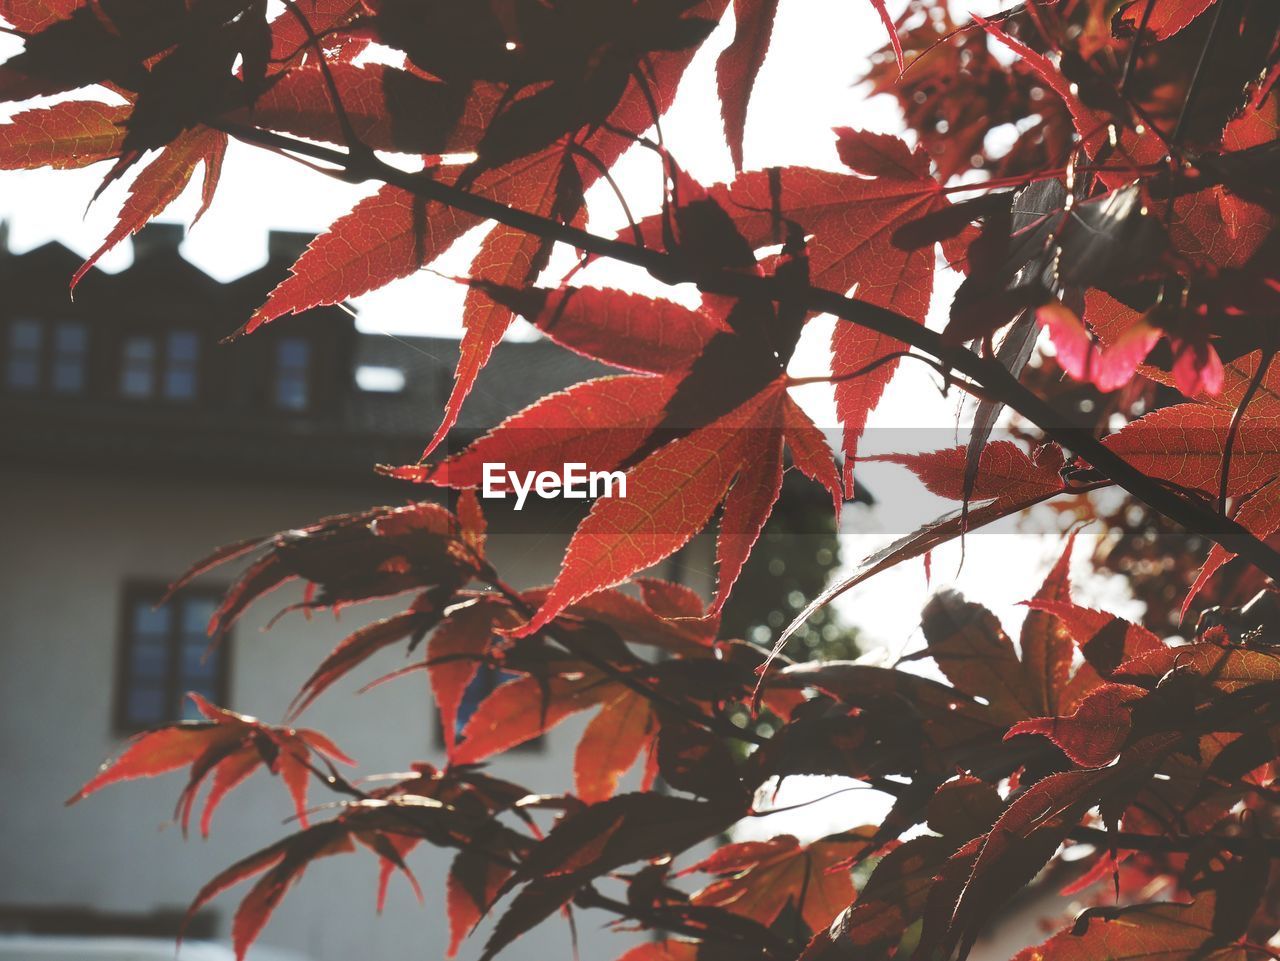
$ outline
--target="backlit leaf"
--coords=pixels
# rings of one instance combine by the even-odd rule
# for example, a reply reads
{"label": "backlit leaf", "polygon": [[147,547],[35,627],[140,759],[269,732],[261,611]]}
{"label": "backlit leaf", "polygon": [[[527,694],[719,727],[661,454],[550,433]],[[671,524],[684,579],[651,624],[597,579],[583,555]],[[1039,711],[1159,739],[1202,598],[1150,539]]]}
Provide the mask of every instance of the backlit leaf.
{"label": "backlit leaf", "polygon": [[28,169],[45,166],[61,169],[77,168],[117,156],[120,152],[124,136],[123,122],[130,112],[128,106],[114,106],[94,101],[72,101],[18,113],[7,123],[0,125],[0,169]]}
{"label": "backlit leaf", "polygon": [[561,573],[536,616],[525,629],[526,634],[538,630],[570,604],[591,593],[616,584],[678,550],[707,522],[727,491],[751,444],[753,431],[742,429],[753,422],[761,409],[778,404],[779,392],[770,390],[715,422],[664,446],[627,473],[627,497],[597,500],[569,544]]}
{"label": "backlit leaf", "polygon": [[717,545],[718,580],[716,594],[710,609],[713,614],[720,611],[726,601],[781,491],[783,468],[783,433],[781,427],[781,410],[774,405],[772,422],[758,420],[748,428],[752,449],[725,499]]}
{"label": "backlit leaf", "polygon": [[[1185,28],[1213,4],[1215,0],[1154,0],[1146,25],[1147,29],[1153,34],[1156,40],[1164,40]],[[1135,30],[1142,21],[1146,0],[1135,0],[1126,6],[1121,16],[1122,21]]]}
{"label": "backlit leaf", "polygon": [[185,132],[163,149],[155,159],[139,173],[131,185],[117,223],[104,242],[76,272],[72,279],[73,288],[102,255],[126,238],[139,230],[150,220],[161,213],[183,192],[197,167],[204,165],[203,202],[196,219],[207,209],[220,176],[222,160],[227,144],[227,134],[209,128],[197,128]]}
{"label": "backlit leaf", "polygon": [[1034,715],[1038,703],[1028,683],[1028,678],[1011,642],[992,613],[980,605],[969,602],[953,591],[943,591],[931,598],[922,615],[922,628],[928,643],[927,652],[956,687],[966,695],[981,697],[1002,717],[1012,721]]}
{"label": "backlit leaf", "polygon": [[770,924],[789,903],[800,913],[809,929],[816,932],[824,929],[854,899],[853,876],[845,862],[871,853],[871,839],[848,839],[838,836],[803,845],[793,836],[784,834],[766,841],[744,842],[722,847],[711,856],[688,870],[722,876],[692,896],[694,904],[722,906],[733,912]]}
{"label": "backlit leaf", "polygon": [[619,778],[628,771],[651,741],[656,731],[657,722],[649,700],[633,691],[624,689],[614,698],[604,703],[601,709],[588,725],[577,747],[574,764],[576,792],[581,799],[593,804],[612,796],[616,790]]}
{"label": "backlit leaf", "polygon": [[[1020,654],[1027,673],[1039,695],[1038,699],[1046,712],[1056,714],[1059,709],[1062,693],[1070,677],[1073,664],[1074,646],[1069,633],[1056,616],[1045,611],[1032,609],[1024,620],[1019,642]],[[1036,600],[1064,602],[1070,600],[1070,564],[1076,538],[1074,531],[1067,539],[1064,551],[1049,573],[1035,596]]]}
{"label": "backlit leaf", "polygon": [[1060,932],[1039,946],[1026,948],[1013,961],[1093,961],[1101,955],[1138,961],[1201,961],[1245,961],[1252,954],[1244,945],[1223,945],[1216,936],[1213,926],[1215,899],[1212,893],[1201,894],[1192,904],[1163,903],[1145,904],[1115,909],[1080,918],[1073,927]]}
{"label": "backlit leaf", "polygon": [[752,90],[768,49],[779,0],[734,0],[735,35],[733,41],[721,54],[717,62],[717,80],[725,131],[735,169],[741,170],[743,158],[743,139],[748,105]]}
{"label": "backlit leaf", "polygon": [[1128,737],[1131,725],[1128,704],[1147,695],[1145,688],[1120,684],[1105,684],[1086,694],[1072,714],[1066,716],[1037,718],[1021,721],[1010,728],[1005,738],[1021,734],[1039,734],[1049,738],[1081,767],[1096,767],[1104,765],[1114,758]]}
{"label": "backlit leaf", "polygon": [[[1215,495],[1218,491],[1232,412],[1222,408],[1198,404],[1180,404],[1151,412],[1106,438],[1104,442],[1110,449],[1150,476]],[[1233,448],[1227,492],[1230,496],[1248,493],[1266,484],[1280,473],[1280,417],[1259,413],[1245,416],[1241,421]]]}
{"label": "backlit leaf", "polygon": [[484,699],[468,721],[450,758],[453,764],[472,764],[539,736],[569,716],[598,704],[602,698],[617,693],[617,687],[596,676],[580,674],[567,676],[554,676],[546,680],[533,677],[523,677],[501,683]]}
{"label": "backlit leaf", "polygon": [[[1012,503],[1047,494],[1064,487],[1061,477],[1050,465],[1037,463],[1012,441],[993,441],[984,448],[980,457],[978,475],[969,498],[978,501],[993,500]],[[896,463],[908,467],[932,494],[954,500],[964,500],[966,448],[956,447],[927,453],[878,455],[868,459]]]}

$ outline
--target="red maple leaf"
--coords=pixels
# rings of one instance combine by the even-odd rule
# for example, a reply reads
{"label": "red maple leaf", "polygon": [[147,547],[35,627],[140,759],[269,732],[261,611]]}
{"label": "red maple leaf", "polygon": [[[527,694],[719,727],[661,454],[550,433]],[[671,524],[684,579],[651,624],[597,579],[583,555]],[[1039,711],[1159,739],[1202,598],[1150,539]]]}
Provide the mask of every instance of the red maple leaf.
{"label": "red maple leaf", "polygon": [[201,217],[212,201],[220,176],[228,140],[226,134],[208,127],[198,127],[185,132],[165,147],[134,179],[116,225],[103,243],[76,272],[70,284],[73,288],[104,253],[141,228],[150,220],[161,213],[183,192],[197,167],[204,165],[204,175],[201,205],[193,221]]}
{"label": "red maple leaf", "polygon": [[176,814],[185,834],[200,787],[210,775],[214,778],[201,819],[201,833],[207,837],[213,813],[222,798],[261,765],[282,778],[293,800],[297,816],[305,827],[307,788],[311,775],[311,754],[348,764],[355,764],[326,737],[315,730],[272,727],[257,720],[217,707],[193,692],[188,695],[207,720],[199,722],[183,722],[137,735],[118,758],[104,766],[101,772],[66,802],[71,805],[108,785],[137,778],[157,776],[190,764],[190,777],[179,798]]}
{"label": "red maple leaf", "polygon": [[[1212,5],[1215,0],[1154,0],[1149,4],[1144,0],[1136,0],[1127,5],[1120,15],[1121,21],[1135,30],[1146,16],[1146,29],[1151,32],[1156,40],[1164,40],[1185,28]],[[1151,8],[1149,14],[1144,11],[1147,6]]]}
{"label": "red maple leaf", "polygon": [[[854,175],[799,167],[741,173],[731,184],[712,186],[708,194],[731,214],[735,226],[753,247],[760,248],[786,240],[787,223],[795,222],[812,238],[806,247],[813,284],[843,293],[855,289],[857,298],[893,309],[923,323],[932,292],[935,257],[932,245],[907,251],[891,241],[896,229],[949,206],[944,192],[930,174],[928,156],[919,149],[912,151],[896,137],[844,128],[836,131],[839,154]],[[903,343],[858,325],[841,322],[836,325],[832,343],[838,417],[844,426],[846,491],[852,492],[852,469],[859,439],[899,361],[891,355],[906,349]],[[661,240],[660,218],[648,218],[641,226],[648,242]],[[948,249],[957,259],[964,247],[949,241]]]}
{"label": "red maple leaf", "polygon": [[873,830],[864,829],[802,845],[794,836],[784,834],[766,841],[741,842],[720,847],[715,853],[682,873],[702,872],[720,877],[691,897],[693,904],[724,907],[732,912],[770,925],[790,903],[812,931],[823,931],[855,897],[850,863],[874,851]]}
{"label": "red maple leaf", "polygon": [[124,136],[123,122],[129,114],[129,106],[116,106],[94,101],[71,101],[16,113],[7,124],[0,125],[0,170],[29,169],[44,166],[60,169],[78,168],[119,155]]}
{"label": "red maple leaf", "polygon": [[1116,756],[1128,737],[1131,726],[1129,703],[1148,695],[1146,689],[1132,685],[1102,684],[1088,693],[1079,703],[1072,714],[1059,717],[1035,718],[1021,721],[1009,728],[1005,739],[1022,734],[1038,734],[1049,738],[1073,761],[1083,767],[1097,767],[1107,764]]}

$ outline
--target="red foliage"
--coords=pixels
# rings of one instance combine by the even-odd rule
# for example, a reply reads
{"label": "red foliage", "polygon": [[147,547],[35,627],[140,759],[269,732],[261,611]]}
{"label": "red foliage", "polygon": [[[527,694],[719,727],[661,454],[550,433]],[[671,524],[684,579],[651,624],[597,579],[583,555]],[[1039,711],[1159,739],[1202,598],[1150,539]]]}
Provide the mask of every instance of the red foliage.
{"label": "red foliage", "polygon": [[[715,74],[733,179],[704,187],[687,174],[661,125],[690,62],[731,6],[727,0],[610,0],[448,4],[422,0],[295,3],[274,19],[260,0],[114,1],[0,0],[0,14],[25,46],[0,68],[0,96],[26,106],[0,127],[0,169],[73,168],[114,160],[102,185],[133,176],[115,228],[75,277],[174,201],[203,166],[203,211],[213,200],[229,139],[280,150],[377,189],[315,239],[256,312],[227,321],[247,335],[277,318],[356,297],[432,264],[473,227],[487,230],[467,273],[457,376],[419,463],[382,469],[393,478],[462,491],[455,514],[429,501],[344,515],[216,551],[174,587],[224,564],[245,564],[209,625],[215,639],[270,590],[298,580],[308,612],[401,597],[404,610],[357,629],[320,661],[294,699],[294,716],[356,669],[402,643],[428,675],[446,738],[447,767],[353,783],[329,762],[347,760],[321,733],[275,726],[196,700],[205,719],[143,733],[80,792],[190,767],[176,813],[185,829],[202,785],[210,782],[201,831],[222,799],[261,765],[283,779],[303,829],[226,869],[197,894],[192,910],[250,880],[231,927],[240,958],[313,860],[366,847],[380,860],[379,896],[421,843],[454,850],[446,893],[451,953],[485,915],[495,915],[484,961],[562,909],[595,908],[667,938],[625,954],[626,961],[961,959],[1023,888],[1075,861],[1092,910],[1022,958],[1252,958],[1276,937],[1277,629],[1265,603],[1207,612],[1201,628],[1174,639],[1079,603],[1069,575],[1073,538],[1032,599],[1017,644],[988,609],[944,589],[922,611],[923,647],[897,664],[771,662],[806,615],[869,576],[1043,502],[1089,517],[1085,494],[1112,485],[1214,543],[1187,604],[1235,557],[1279,577],[1280,369],[1276,367],[1276,63],[1280,8],[1269,0],[1051,0],[957,23],[941,0],[869,4],[891,38],[867,79],[903,107],[909,139],[839,127],[832,144],[842,166],[742,170],[750,99],[785,4],[737,0]],[[880,455],[960,507],[870,556],[783,630],[773,654],[719,633],[719,614],[775,507],[789,465],[829,491],[836,513],[851,492],[860,439],[908,352],[978,400],[973,442],[947,450]],[[597,499],[578,526],[551,586],[518,592],[490,564],[476,489],[491,461],[525,473],[573,463],[626,474],[627,496]],[[431,458],[516,313],[564,348],[622,370],[541,399],[450,456]],[[851,824],[809,845],[788,836],[697,851],[764,806],[768,787],[800,775],[849,777],[894,799],[882,825]],[[590,711],[575,754],[573,791],[537,796],[478,767]],[[632,146],[661,162],[649,214],[613,238],[589,232],[586,190],[596,184],[632,206],[612,171]],[[545,275],[555,243],[641,268],[663,284],[697,287],[697,306]],[[641,575],[707,528],[719,512],[717,588],[710,598]],[[795,378],[788,367],[808,321],[836,313],[830,377]],[[844,463],[790,394],[816,379],[833,385]],[[944,325],[928,325],[940,253],[963,278]],[[318,824],[305,823],[310,777],[342,797]],[[459,731],[462,704],[483,670],[494,681]],[[1104,906],[1091,882],[1111,876],[1127,907]],[[1020,418],[1010,439],[988,436],[1006,406]],[[682,888],[689,871],[713,877],[700,892]],[[796,104],[824,95],[797,79]],[[933,678],[903,666],[929,659]]]}
{"label": "red foliage", "polygon": [[207,776],[214,779],[201,817],[201,833],[207,837],[213,814],[220,800],[261,765],[282,778],[292,798],[300,823],[307,824],[307,789],[312,776],[313,754],[348,764],[355,764],[321,733],[306,729],[276,728],[213,705],[196,693],[189,696],[207,721],[186,723],[139,734],[119,758],[109,763],[66,803],[72,804],[112,783],[163,774],[190,764],[190,777],[179,798],[177,814],[185,834],[199,790]]}

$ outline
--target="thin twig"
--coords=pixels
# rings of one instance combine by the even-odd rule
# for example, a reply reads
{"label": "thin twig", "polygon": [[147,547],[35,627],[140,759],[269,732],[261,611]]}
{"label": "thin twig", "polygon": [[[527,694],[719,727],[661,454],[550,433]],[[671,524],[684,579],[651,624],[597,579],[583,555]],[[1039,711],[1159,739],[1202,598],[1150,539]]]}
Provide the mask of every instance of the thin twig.
{"label": "thin twig", "polygon": [[1126,94],[1128,87],[1131,82],[1139,51],[1155,5],[1155,0],[1147,0],[1142,15],[1133,43],[1130,47],[1122,73],[1119,91],[1122,97]]}
{"label": "thin twig", "polygon": [[1203,69],[1209,53],[1215,42],[1227,3],[1223,0],[1218,0],[1209,32],[1202,47],[1188,87],[1187,92],[1170,140],[1175,143],[1179,142],[1185,123],[1199,87]]}
{"label": "thin twig", "polygon": [[[669,708],[711,733],[760,746],[769,740],[751,730],[739,728],[731,723],[702,713],[686,702],[670,698],[631,673],[617,668],[607,660],[596,656],[587,648],[571,643],[544,628],[534,634],[547,637],[609,678],[652,702]],[[495,575],[486,581],[528,618],[536,612],[519,593]]]}
{"label": "thin twig", "polygon": [[326,57],[319,37],[304,14],[298,8],[295,0],[285,0],[286,8],[300,24],[315,52],[317,62],[327,89],[328,94],[346,146],[351,155],[367,154],[372,156],[372,152],[358,137],[347,113]]}
{"label": "thin twig", "polygon": [[1235,444],[1239,430],[1247,409],[1266,376],[1275,354],[1274,348],[1268,346],[1261,356],[1258,369],[1250,382],[1245,394],[1233,413],[1225,443],[1221,465],[1218,504],[1218,512],[1225,516],[1231,463]]}
{"label": "thin twig", "polygon": [[837,384],[862,377],[893,361],[901,359],[915,359],[932,368],[944,378],[946,387],[954,385],[979,400],[990,400],[989,395],[979,386],[970,382],[956,379],[953,371],[940,361],[930,357],[906,350],[890,352],[853,371],[835,375],[825,375],[787,379],[787,387],[793,387],[820,384]]}
{"label": "thin twig", "polygon": [[1211,844],[1231,853],[1245,855],[1262,852],[1271,858],[1280,859],[1280,838],[1264,838],[1237,836],[1150,834],[1116,831],[1081,826],[1073,829],[1068,836],[1071,840],[1103,847],[1130,850],[1151,853],[1187,853]]}
{"label": "thin twig", "polygon": [[633,238],[634,243],[638,246],[642,246],[644,242],[643,234],[624,194],[614,178],[608,166],[602,162],[598,156],[575,142],[569,141],[569,152],[581,157],[594,167],[612,190],[628,222]]}

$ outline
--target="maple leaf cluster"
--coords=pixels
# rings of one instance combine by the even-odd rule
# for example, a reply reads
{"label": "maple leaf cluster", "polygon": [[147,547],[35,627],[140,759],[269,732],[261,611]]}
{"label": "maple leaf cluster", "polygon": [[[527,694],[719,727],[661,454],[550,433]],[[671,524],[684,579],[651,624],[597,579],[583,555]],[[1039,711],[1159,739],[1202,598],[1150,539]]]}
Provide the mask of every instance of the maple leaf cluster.
{"label": "maple leaf cluster", "polygon": [[[369,848],[389,879],[422,842],[455,851],[446,894],[453,950],[482,917],[495,916],[485,959],[552,915],[590,908],[664,935],[626,960],[961,958],[1021,888],[1060,869],[1096,907],[1025,957],[1251,957],[1275,936],[1276,654],[1264,647],[1279,625],[1220,610],[1171,640],[1073,600],[1066,549],[1035,598],[1016,644],[987,610],[944,589],[923,610],[924,649],[943,680],[860,663],[790,663],[778,653],[806,616],[866,579],[980,527],[1045,503],[1087,514],[1086,494],[1112,486],[1213,545],[1182,605],[1186,611],[1230,563],[1254,565],[1264,590],[1280,572],[1280,374],[1272,365],[1280,294],[1275,227],[1280,8],[1271,0],[1048,0],[961,20],[945,0],[870,1],[890,41],[864,72],[870,92],[897,98],[907,137],[841,127],[832,132],[838,165],[749,169],[742,147],[752,92],[773,38],[777,0],[288,0],[278,15],[262,0],[0,0],[0,16],[24,47],[0,67],[0,98],[25,107],[0,126],[0,169],[105,167],[104,186],[131,176],[117,224],[74,278],[171,204],[202,171],[202,211],[214,202],[230,140],[274,150],[375,190],[320,234],[251,316],[228,318],[228,334],[247,335],[281,317],[352,299],[431,265],[476,227],[485,230],[468,271],[454,386],[418,463],[380,467],[390,477],[451,492],[456,512],[428,501],[338,517],[218,551],[175,586],[227,562],[247,565],[212,619],[214,640],[270,589],[297,580],[309,612],[400,596],[404,610],[352,632],[302,683],[288,723],[350,672],[394,645],[422,653],[403,673],[426,672],[446,735],[447,763],[388,780],[348,779],[333,763],[347,760],[325,736],[198,704],[206,720],[145,733],[82,791],[191,766],[178,811],[185,826],[204,782],[211,782],[202,830],[219,800],[260,766],[283,780],[302,815],[310,776],[341,795],[330,816],[233,865],[196,896],[195,907],[254,877],[232,927],[241,957],[292,884],[315,858]],[[947,450],[879,455],[958,507],[865,560],[782,631],[772,651],[719,634],[719,616],[793,468],[825,491],[836,514],[851,495],[865,427],[908,356],[974,399],[970,442]],[[574,533],[553,584],[532,591],[511,589],[485,555],[485,522],[473,490],[493,461],[526,473],[573,463],[627,474],[627,497],[596,500]],[[518,314],[560,346],[617,369],[515,412],[458,453],[441,454],[477,376]],[[851,824],[809,845],[787,836],[690,853],[763,809],[762,789],[804,774],[851,777],[895,799],[883,824]],[[715,72],[732,178],[699,184],[661,128],[689,65],[720,22],[733,25]],[[587,711],[570,792],[537,797],[480,769],[505,751]],[[718,583],[710,600],[644,574],[717,520]],[[693,284],[698,298],[650,297],[582,281],[597,258],[638,266],[664,285]],[[800,379],[788,371],[806,324],[833,313],[830,376]],[[647,152],[662,169],[639,219],[611,171],[628,150]],[[814,378],[832,385],[841,435],[835,450],[791,394]],[[628,214],[624,231],[592,233],[585,191],[605,184]],[[1124,395],[1100,421],[1054,403],[1058,374],[1099,398]],[[499,679],[459,730],[460,705],[482,670]],[[934,303],[935,274],[964,275],[950,305]],[[548,276],[556,243],[580,254],[571,272]],[[990,440],[1007,410],[1028,426],[1013,439]],[[778,720],[768,728],[734,721],[762,710]]]}

